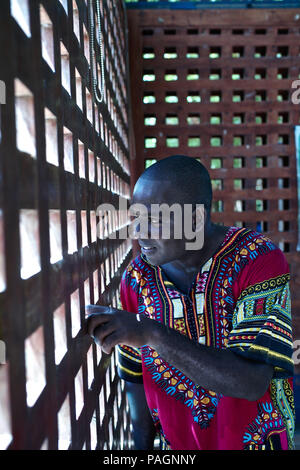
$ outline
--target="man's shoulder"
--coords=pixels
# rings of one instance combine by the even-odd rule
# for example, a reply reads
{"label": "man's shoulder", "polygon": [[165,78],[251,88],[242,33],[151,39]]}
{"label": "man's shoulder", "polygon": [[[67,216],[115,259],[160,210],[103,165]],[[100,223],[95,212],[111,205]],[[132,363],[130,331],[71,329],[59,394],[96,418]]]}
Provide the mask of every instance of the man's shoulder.
{"label": "man's shoulder", "polygon": [[265,234],[248,228],[245,228],[237,232],[237,236],[235,240],[236,251],[240,251],[241,255],[249,255],[254,260],[257,256],[273,252],[280,256],[284,257],[284,253],[274,241]]}

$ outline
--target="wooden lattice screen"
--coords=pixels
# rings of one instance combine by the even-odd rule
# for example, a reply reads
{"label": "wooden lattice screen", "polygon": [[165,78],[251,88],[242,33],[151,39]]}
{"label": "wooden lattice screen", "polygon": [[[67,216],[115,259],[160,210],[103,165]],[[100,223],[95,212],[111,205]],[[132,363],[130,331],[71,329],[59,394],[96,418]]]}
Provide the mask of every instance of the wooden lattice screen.
{"label": "wooden lattice screen", "polygon": [[130,53],[131,89],[137,160],[132,175],[132,187],[143,170],[154,161],[172,154],[186,154],[201,161],[210,172],[214,192],[212,220],[217,223],[247,227],[264,232],[283,250],[290,265],[294,335],[295,340],[300,338],[300,269],[300,255],[296,250],[298,237],[297,224],[298,211],[297,200],[297,180],[294,135],[294,125],[300,124],[300,107],[291,101],[292,82],[300,78],[300,9],[214,10],[147,10],[133,9],[128,11],[130,39]]}
{"label": "wooden lattice screen", "polygon": [[[130,195],[130,177],[128,141],[128,112],[125,10],[122,1],[100,1],[104,52],[105,83],[104,100],[99,104],[94,100],[90,69],[89,14],[90,1],[84,0],[2,0],[0,7],[0,79],[6,90],[6,104],[1,105],[0,250],[0,335],[2,350],[6,348],[6,362],[0,366],[0,447],[6,449],[122,449],[131,447],[130,421],[124,387],[116,373],[116,357],[103,354],[83,332],[85,305],[97,303],[117,307],[120,277],[132,255],[130,240],[96,237],[96,208],[105,201],[118,206],[119,197],[128,199]],[[129,222],[120,212],[108,230],[116,232]],[[95,39],[96,48],[99,57],[99,45]],[[100,63],[96,71],[101,76]]]}

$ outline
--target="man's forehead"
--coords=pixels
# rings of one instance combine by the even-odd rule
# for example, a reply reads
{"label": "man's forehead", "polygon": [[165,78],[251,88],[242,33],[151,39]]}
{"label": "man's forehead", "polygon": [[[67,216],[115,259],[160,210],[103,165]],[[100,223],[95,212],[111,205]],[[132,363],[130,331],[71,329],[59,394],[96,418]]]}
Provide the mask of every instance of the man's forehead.
{"label": "man's forehead", "polygon": [[139,203],[146,205],[166,203],[171,204],[179,201],[180,198],[178,189],[171,185],[169,180],[162,181],[158,181],[155,179],[150,180],[137,183],[134,189],[133,195],[130,201],[130,204]]}

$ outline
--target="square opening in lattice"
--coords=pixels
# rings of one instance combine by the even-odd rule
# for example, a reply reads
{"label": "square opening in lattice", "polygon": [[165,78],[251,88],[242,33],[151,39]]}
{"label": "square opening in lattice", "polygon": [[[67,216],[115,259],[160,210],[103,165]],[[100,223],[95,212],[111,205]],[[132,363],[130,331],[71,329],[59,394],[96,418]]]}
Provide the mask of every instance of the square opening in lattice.
{"label": "square opening in lattice", "polygon": [[142,80],[145,82],[149,82],[154,81],[156,80],[156,76],[154,70],[146,69],[148,70],[144,70]]}
{"label": "square opening in lattice", "polygon": [[36,141],[35,124],[34,101],[33,95],[27,87],[19,79],[15,79],[14,85],[15,91],[15,101],[16,123],[16,141],[17,147],[20,151],[25,152],[35,158],[36,156]]}
{"label": "square opening in lattice", "polygon": [[281,102],[284,101],[289,101],[289,98],[290,90],[278,90],[277,95],[277,101]]}
{"label": "square opening in lattice", "polygon": [[209,54],[209,58],[212,59],[216,59],[221,57],[221,52],[222,48],[218,46],[211,46],[210,49]]}
{"label": "square opening in lattice", "polygon": [[64,127],[63,129],[64,149],[64,169],[69,172],[74,173],[74,165],[73,144],[73,135],[71,131],[68,128]]}
{"label": "square opening in lattice", "polygon": [[54,45],[53,32],[53,25],[46,11],[43,6],[40,6],[40,13],[41,31],[42,51],[42,55],[44,59],[48,64],[53,71],[55,71]]}
{"label": "square opening in lattice", "polygon": [[261,191],[267,188],[267,179],[265,178],[257,178],[256,180],[256,184],[255,188],[257,191]]}
{"label": "square opening in lattice", "polygon": [[255,113],[255,122],[256,124],[260,124],[267,123],[267,113],[265,112],[261,112],[259,113]]}
{"label": "square opening in lattice", "polygon": [[235,102],[240,102],[244,101],[244,95],[245,95],[243,90],[234,90],[232,93],[232,101]]}
{"label": "square opening in lattice", "polygon": [[290,141],[290,137],[289,134],[282,134],[278,135],[277,143],[281,145],[289,145]]}
{"label": "square opening in lattice", "polygon": [[84,50],[84,54],[86,59],[89,64],[90,62],[90,44],[88,32],[84,24],[83,25],[83,45],[82,45]]}
{"label": "square opening in lattice", "polygon": [[187,124],[190,125],[199,125],[201,121],[200,114],[189,114],[187,117]]}
{"label": "square opening in lattice", "polygon": [[218,200],[216,201],[212,201],[212,211],[213,213],[218,212],[223,212],[224,210],[224,204],[222,200]]}
{"label": "square opening in lattice", "polygon": [[256,90],[255,93],[255,101],[258,102],[262,102],[267,100],[267,94],[266,90]]}
{"label": "square opening in lattice", "polygon": [[191,59],[195,58],[199,58],[199,48],[197,47],[188,47],[187,49],[186,58]]}
{"label": "square opening in lattice", "polygon": [[290,231],[290,221],[286,221],[280,220],[278,222],[278,231],[283,232]]}
{"label": "square opening in lattice", "polygon": [[143,103],[146,104],[152,104],[156,102],[156,98],[154,93],[151,93],[148,92],[144,93],[143,99]]}
{"label": "square opening in lattice", "polygon": [[78,7],[76,1],[77,0],[73,0],[73,29],[75,34],[77,38],[79,43],[80,43],[80,29],[79,16]]}
{"label": "square opening in lattice", "polygon": [[232,58],[240,58],[244,56],[244,47],[242,46],[233,46],[232,49]]}
{"label": "square opening in lattice", "polygon": [[39,221],[38,211],[33,209],[20,209],[20,236],[21,258],[21,279],[27,279],[37,273],[41,270],[40,255]]}
{"label": "square opening in lattice", "polygon": [[268,201],[266,200],[256,199],[258,200],[255,200],[256,207],[256,211],[258,212],[262,212],[267,210],[268,206]]}
{"label": "square opening in lattice", "polygon": [[53,264],[62,259],[62,246],[61,229],[60,210],[49,209],[49,218],[50,240],[50,262]]}
{"label": "square opening in lattice", "polygon": [[154,34],[154,30],[152,29],[143,29],[142,31],[142,35],[147,36],[152,36]]}
{"label": "square opening in lattice", "polygon": [[0,369],[0,381],[1,385],[0,390],[0,413],[1,417],[0,424],[0,450],[6,450],[6,449],[12,440],[11,420],[10,415],[9,378],[9,363],[1,364]]}
{"label": "square opening in lattice", "polygon": [[82,236],[82,247],[84,247],[88,245],[87,228],[87,211],[83,210],[81,212],[80,210],[81,216]]}
{"label": "square opening in lattice", "polygon": [[256,157],[256,167],[259,168],[267,167],[267,157],[265,156],[258,156],[260,157]]}
{"label": "square opening in lattice", "polygon": [[201,138],[198,136],[191,136],[189,137],[188,138],[188,147],[199,147],[201,144]]}
{"label": "square opening in lattice", "polygon": [[169,59],[176,59],[178,56],[176,47],[168,47],[164,49],[164,51],[163,58],[168,60]]}
{"label": "square opening in lattice", "polygon": [[145,169],[149,168],[149,167],[155,163],[156,163],[157,160],[155,159],[145,159]]}
{"label": "square opening in lattice", "polygon": [[256,68],[255,70],[254,79],[256,80],[265,79],[267,75],[267,70],[264,68]]}
{"label": "square opening in lattice", "polygon": [[278,124],[289,123],[289,112],[279,112],[278,115],[277,122]]}
{"label": "square opening in lattice", "polygon": [[285,79],[289,78],[289,69],[287,68],[279,68],[277,71],[277,79]]}
{"label": "square opening in lattice", "polygon": [[155,57],[155,52],[153,47],[144,47],[143,50],[142,54],[142,58],[147,60],[156,58]]}
{"label": "square opening in lattice", "polygon": [[71,328],[72,338],[76,337],[81,328],[80,309],[79,289],[76,290],[76,291],[72,293],[70,297],[71,315]]}
{"label": "square opening in lattice", "polygon": [[234,203],[234,212],[244,212],[246,208],[246,202],[243,200],[236,200]]}
{"label": "square opening in lattice", "polygon": [[209,29],[209,34],[212,35],[221,35],[222,31],[221,29],[216,28],[213,28]]}
{"label": "square opening in lattice", "polygon": [[166,114],[165,120],[165,124],[168,125],[179,125],[179,119],[177,115],[168,114],[167,116]]}
{"label": "square opening in lattice", "polygon": [[231,80],[240,80],[244,78],[244,69],[238,68],[234,68],[232,72],[231,78],[233,79]]}
{"label": "square opening in lattice", "polygon": [[209,79],[212,80],[220,80],[222,77],[222,70],[220,69],[211,69],[210,73],[209,74]]}
{"label": "square opening in lattice", "polygon": [[198,80],[200,77],[199,70],[197,69],[188,69],[186,79],[189,81]]}
{"label": "square opening in lattice", "polygon": [[222,190],[223,188],[223,180],[221,179],[211,179],[212,189],[215,190]]}
{"label": "square opening in lattice", "polygon": [[222,136],[214,136],[210,137],[210,146],[214,147],[218,147],[222,146],[223,140]]}
{"label": "square opening in lattice", "polygon": [[278,156],[278,166],[281,167],[289,167],[290,161],[289,156]]}
{"label": "square opening in lattice", "polygon": [[148,115],[144,115],[144,125],[147,126],[155,126],[156,124],[156,116],[152,114],[146,114]]}
{"label": "square opening in lattice", "polygon": [[95,165],[95,157],[94,152],[93,152],[90,150],[88,150],[88,157],[89,175],[89,181],[94,182],[95,182],[95,176],[96,172]]}
{"label": "square opening in lattice", "polygon": [[290,178],[279,178],[278,181],[278,188],[282,189],[287,188],[291,187],[290,186]]}
{"label": "square opening in lattice", "polygon": [[241,168],[245,167],[245,157],[234,157],[233,162],[233,168]]}
{"label": "square opening in lattice", "polygon": [[57,120],[55,115],[48,109],[46,107],[44,112],[45,118],[45,128],[46,150],[46,160],[53,165],[58,166],[59,164],[58,150],[57,133]]}
{"label": "square opening in lattice", "polygon": [[82,367],[80,367],[80,368],[74,379],[75,393],[75,403],[76,419],[78,419],[82,411],[84,404],[83,380]]}
{"label": "square opening in lattice", "polygon": [[144,142],[144,146],[146,149],[151,148],[156,148],[157,144],[157,138],[155,137],[145,137]]}
{"label": "square opening in lattice", "polygon": [[165,98],[165,102],[168,103],[178,103],[178,97],[176,92],[166,92]]}
{"label": "square opening in lattice", "polygon": [[165,35],[176,35],[176,29],[165,29],[164,32]]}
{"label": "square opening in lattice", "polygon": [[68,254],[72,254],[76,252],[77,250],[77,239],[76,218],[76,211],[74,210],[68,210],[66,211],[67,221],[67,232],[68,250]]}
{"label": "square opening in lattice", "polygon": [[256,46],[254,52],[254,57],[257,58],[265,57],[267,52],[267,50],[266,46]]}
{"label": "square opening in lattice", "polygon": [[245,121],[245,114],[243,113],[236,113],[233,115],[232,122],[234,124],[243,124]]}
{"label": "square opening in lattice", "polygon": [[234,135],[233,138],[233,146],[243,146],[245,143],[245,136],[241,135],[237,136],[238,135]]}
{"label": "square opening in lattice", "polygon": [[210,167],[212,169],[218,169],[223,168],[223,159],[221,158],[211,158],[211,162]]}
{"label": "square opening in lattice", "polygon": [[6,287],[6,281],[5,262],[5,253],[4,232],[4,220],[3,211],[4,210],[0,209],[0,292],[1,292],[5,291]]}
{"label": "square opening in lattice", "polygon": [[258,28],[254,30],[254,34],[257,35],[265,35],[267,34],[267,30],[263,28]]}
{"label": "square opening in lattice", "polygon": [[71,96],[70,70],[70,64],[69,53],[62,41],[60,43],[61,64],[61,81],[62,85]]}
{"label": "square opening in lattice", "polygon": [[267,135],[256,135],[255,138],[255,144],[256,146],[260,146],[267,145]]}
{"label": "square opening in lattice", "polygon": [[178,80],[178,75],[175,69],[168,69],[170,70],[166,70],[164,77],[165,81],[174,81]]}
{"label": "square opening in lattice", "polygon": [[233,184],[234,190],[241,190],[245,188],[245,180],[240,178],[236,178],[233,180]]}
{"label": "square opening in lattice", "polygon": [[232,34],[235,35],[244,35],[244,29],[238,29],[236,28],[232,30]]}
{"label": "square opening in lattice", "polygon": [[218,103],[222,101],[222,92],[220,91],[211,91],[210,94],[210,102],[213,103]]}
{"label": "square opening in lattice", "polygon": [[29,5],[28,0],[10,0],[11,6],[11,14],[17,22],[25,34],[29,37],[31,37],[30,20]]}
{"label": "square opening in lattice", "polygon": [[285,210],[289,210],[290,208],[290,200],[288,199],[279,199],[278,202],[278,210],[283,211]]}
{"label": "square opening in lattice", "polygon": [[55,353],[55,362],[57,366],[61,361],[67,352],[67,343],[66,326],[65,305],[64,303],[54,311],[53,316],[54,337]]}
{"label": "square opening in lattice", "polygon": [[76,102],[78,106],[81,110],[83,110],[82,91],[82,79],[80,74],[76,67],[75,70],[75,78],[76,88],[75,86],[76,94]]}
{"label": "square opening in lattice", "polygon": [[26,375],[26,397],[28,406],[32,407],[40,395],[46,385],[45,370],[44,334],[43,327],[41,326],[25,340],[25,353]]}
{"label": "square opening in lattice", "polygon": [[93,104],[92,97],[90,91],[86,88],[85,87],[86,101],[86,108],[87,118],[92,125],[93,123]]}
{"label": "square opening in lattice", "polygon": [[277,46],[276,57],[277,58],[287,57],[289,54],[289,47],[287,46]]}
{"label": "square opening in lattice", "polygon": [[171,137],[166,137],[166,146],[170,148],[174,148],[179,147],[179,138],[177,137],[169,136]]}
{"label": "square opening in lattice", "polygon": [[69,395],[67,395],[61,407],[58,412],[58,450],[67,450],[71,443],[71,425],[70,408],[70,404]]}

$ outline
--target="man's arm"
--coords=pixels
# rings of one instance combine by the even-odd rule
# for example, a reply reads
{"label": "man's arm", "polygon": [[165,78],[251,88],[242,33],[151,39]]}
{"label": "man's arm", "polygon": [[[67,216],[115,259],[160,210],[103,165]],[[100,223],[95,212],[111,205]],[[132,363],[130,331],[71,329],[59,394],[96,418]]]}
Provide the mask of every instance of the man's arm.
{"label": "man's arm", "polygon": [[143,384],[139,384],[130,382],[125,382],[125,388],[129,404],[131,419],[133,427],[133,435],[136,450],[153,450],[156,431],[146,400]]}
{"label": "man's arm", "polygon": [[89,333],[101,347],[105,353],[110,353],[116,344],[126,344],[133,347],[140,347],[146,344],[156,350],[163,359],[182,372],[198,385],[206,389],[228,396],[254,401],[263,396],[273,376],[273,366],[245,359],[228,349],[219,349],[202,345],[191,340],[177,331],[144,316],[140,322],[136,321],[136,316],[129,312],[112,309],[111,313],[104,313],[109,309],[98,306],[92,306],[88,309],[91,314],[87,321],[87,328]]}
{"label": "man's arm", "polygon": [[159,354],[164,360],[170,363],[197,384],[204,388],[227,396],[246,399],[252,401],[256,401],[266,392],[273,375],[273,366],[271,365],[249,360],[242,357],[227,349],[219,349],[199,344],[193,341],[174,330],[164,326],[156,322],[155,326],[151,335],[150,344]]}

